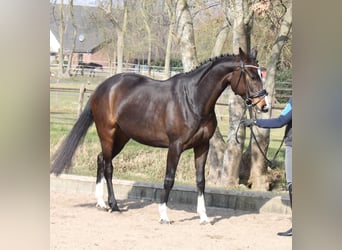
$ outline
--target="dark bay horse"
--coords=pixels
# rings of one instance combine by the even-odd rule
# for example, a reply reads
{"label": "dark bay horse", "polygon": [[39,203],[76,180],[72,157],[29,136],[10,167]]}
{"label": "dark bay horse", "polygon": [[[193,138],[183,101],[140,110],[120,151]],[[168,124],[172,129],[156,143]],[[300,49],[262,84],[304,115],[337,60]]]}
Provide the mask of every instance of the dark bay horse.
{"label": "dark bay horse", "polygon": [[97,158],[98,165],[96,187],[97,206],[106,207],[103,197],[103,183],[106,179],[108,191],[108,207],[110,211],[119,211],[114,193],[112,182],[113,169],[112,160],[123,148],[126,143],[131,139],[150,146],[168,148],[164,189],[161,196],[161,202],[159,206],[160,222],[165,223],[169,222],[166,205],[168,201],[170,192],[174,184],[176,170],[182,151],[192,148],[194,149],[196,176],[198,195],[197,211],[200,216],[200,222],[208,222],[204,200],[205,180],[205,165],[209,148],[209,141],[218,125],[214,109],[217,99],[229,84],[234,92],[244,98],[247,104],[253,106],[260,111],[267,112],[266,92],[263,88],[258,65],[256,59],[257,50],[253,49],[251,54],[247,55],[240,48],[239,55],[227,55],[206,61],[196,69],[188,73],[182,73],[164,81],[157,81],[144,76],[132,73],[123,73],[112,76],[99,85],[90,98],[84,110],[70,132],[53,157],[51,172],[57,175],[70,166],[73,154],[87,132],[88,128],[95,122],[102,149]]}

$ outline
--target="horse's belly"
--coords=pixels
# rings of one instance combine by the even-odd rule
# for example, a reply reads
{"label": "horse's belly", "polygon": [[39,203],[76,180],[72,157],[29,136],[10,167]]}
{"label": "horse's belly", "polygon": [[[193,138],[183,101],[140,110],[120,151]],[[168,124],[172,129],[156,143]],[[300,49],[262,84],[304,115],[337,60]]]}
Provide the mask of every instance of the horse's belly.
{"label": "horse's belly", "polygon": [[149,146],[162,148],[166,148],[170,145],[164,141],[157,139],[152,139],[146,140],[146,138],[134,137],[132,137],[132,139],[142,144]]}
{"label": "horse's belly", "polygon": [[168,147],[169,143],[169,139],[165,132],[164,133],[162,129],[158,130],[157,130],[151,126],[147,127],[142,125],[138,122],[135,124],[130,124],[132,125],[125,124],[125,126],[120,126],[121,130],[129,137],[136,141],[145,145],[156,147]]}

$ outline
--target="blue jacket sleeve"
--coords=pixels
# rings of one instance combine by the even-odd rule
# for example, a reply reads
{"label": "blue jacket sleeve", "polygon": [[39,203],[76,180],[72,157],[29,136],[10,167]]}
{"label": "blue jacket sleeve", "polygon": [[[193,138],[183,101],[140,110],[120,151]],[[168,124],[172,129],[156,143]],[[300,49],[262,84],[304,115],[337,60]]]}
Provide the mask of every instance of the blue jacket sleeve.
{"label": "blue jacket sleeve", "polygon": [[265,128],[279,128],[284,126],[289,123],[292,119],[292,99],[291,97],[289,101],[283,110],[278,118],[262,119],[256,119],[256,124],[258,127]]}

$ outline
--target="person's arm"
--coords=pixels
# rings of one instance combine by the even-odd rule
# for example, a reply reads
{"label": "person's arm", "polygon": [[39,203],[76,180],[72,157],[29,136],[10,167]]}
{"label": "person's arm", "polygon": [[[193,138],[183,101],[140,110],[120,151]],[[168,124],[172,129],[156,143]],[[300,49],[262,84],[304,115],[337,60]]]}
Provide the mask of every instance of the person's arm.
{"label": "person's arm", "polygon": [[265,128],[278,128],[282,127],[288,123],[292,118],[292,111],[291,111],[285,115],[281,115],[277,118],[263,119],[256,119],[255,123],[258,127]]}
{"label": "person's arm", "polygon": [[287,124],[292,120],[292,99],[290,99],[278,118],[262,119],[257,119],[256,118],[255,123],[258,127],[265,128],[278,128],[282,127]]}

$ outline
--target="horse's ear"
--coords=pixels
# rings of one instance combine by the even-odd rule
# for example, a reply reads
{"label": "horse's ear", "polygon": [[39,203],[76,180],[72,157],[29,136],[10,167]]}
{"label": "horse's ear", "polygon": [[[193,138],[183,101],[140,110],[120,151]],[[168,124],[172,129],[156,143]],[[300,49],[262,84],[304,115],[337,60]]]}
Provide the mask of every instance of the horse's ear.
{"label": "horse's ear", "polygon": [[257,51],[258,53],[257,47],[253,47],[255,48],[252,48],[251,53],[251,58],[252,56],[255,60],[257,57]]}
{"label": "horse's ear", "polygon": [[241,48],[240,46],[239,49],[239,55],[242,60],[247,60],[247,56]]}

